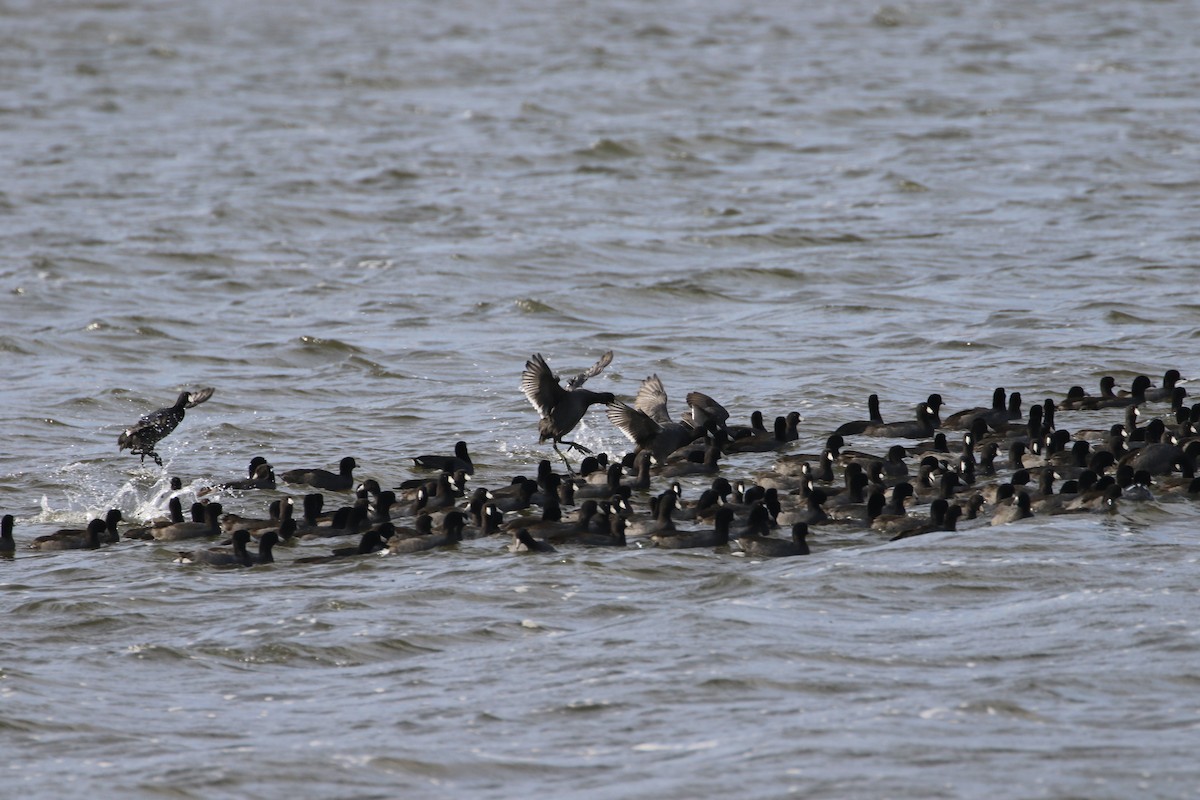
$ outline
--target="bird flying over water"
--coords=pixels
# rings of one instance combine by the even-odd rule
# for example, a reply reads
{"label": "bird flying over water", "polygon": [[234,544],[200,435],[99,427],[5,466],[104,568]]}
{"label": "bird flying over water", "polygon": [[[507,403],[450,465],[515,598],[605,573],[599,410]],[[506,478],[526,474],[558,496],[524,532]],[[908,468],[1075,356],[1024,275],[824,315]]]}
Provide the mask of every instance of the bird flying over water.
{"label": "bird flying over water", "polygon": [[558,447],[560,442],[585,454],[590,454],[590,450],[583,446],[563,439],[580,422],[590,405],[597,403],[612,403],[616,397],[610,392],[595,392],[582,388],[588,379],[597,375],[610,364],[613,357],[612,351],[607,351],[591,368],[570,379],[566,389],[540,354],[535,354],[527,361],[522,375],[521,388],[526,397],[540,415],[539,428],[539,444],[550,439],[555,450],[567,466],[568,471],[572,471],[566,457]]}
{"label": "bird flying over water", "polygon": [[210,387],[193,392],[181,392],[174,406],[159,409],[140,418],[136,424],[126,429],[118,438],[119,450],[129,449],[131,454],[140,455],[143,462],[146,456],[151,456],[157,465],[162,466],[163,462],[155,450],[156,444],[174,430],[185,416],[185,409],[192,408],[206,401],[212,396],[214,389]]}

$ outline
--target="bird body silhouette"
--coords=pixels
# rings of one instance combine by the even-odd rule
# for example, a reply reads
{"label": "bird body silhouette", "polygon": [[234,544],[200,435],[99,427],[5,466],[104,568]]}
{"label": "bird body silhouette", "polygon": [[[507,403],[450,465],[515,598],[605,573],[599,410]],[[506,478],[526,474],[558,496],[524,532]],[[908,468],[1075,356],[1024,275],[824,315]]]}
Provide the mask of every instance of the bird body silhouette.
{"label": "bird body silhouette", "polygon": [[161,408],[140,418],[138,422],[125,430],[118,438],[119,451],[129,449],[132,455],[140,455],[143,463],[146,456],[151,456],[159,467],[164,464],[155,450],[157,443],[171,433],[184,418],[186,409],[195,407],[209,399],[215,391],[212,387],[193,392],[182,391],[173,406]]}

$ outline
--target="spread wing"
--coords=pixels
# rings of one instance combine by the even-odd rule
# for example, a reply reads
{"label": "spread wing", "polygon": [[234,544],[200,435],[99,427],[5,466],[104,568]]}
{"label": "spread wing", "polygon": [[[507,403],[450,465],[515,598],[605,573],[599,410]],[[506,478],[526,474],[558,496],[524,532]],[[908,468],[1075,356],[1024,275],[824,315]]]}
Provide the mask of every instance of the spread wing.
{"label": "spread wing", "polygon": [[214,388],[208,387],[189,394],[188,400],[185,406],[187,408],[192,408],[208,400],[214,394]]}
{"label": "spread wing", "polygon": [[691,411],[692,424],[697,428],[709,426],[710,422],[718,428],[725,428],[730,414],[721,404],[711,397],[700,392],[691,392],[686,396],[686,401]]}
{"label": "spread wing", "polygon": [[567,386],[568,389],[575,389],[580,387],[589,379],[597,375],[610,364],[613,358],[613,352],[609,350],[601,356],[599,360],[589,369],[570,379]]}
{"label": "spread wing", "polygon": [[522,376],[520,387],[528,400],[543,418],[548,418],[566,392],[559,383],[541,354],[535,354],[526,363]]}
{"label": "spread wing", "polygon": [[667,407],[667,395],[664,387],[659,377],[655,374],[645,379],[640,386],[633,406],[660,425],[668,424],[671,420]]}
{"label": "spread wing", "polygon": [[606,414],[612,424],[620,430],[629,440],[640,446],[645,446],[655,438],[662,429],[661,425],[645,413],[622,402],[613,402],[606,407]]}

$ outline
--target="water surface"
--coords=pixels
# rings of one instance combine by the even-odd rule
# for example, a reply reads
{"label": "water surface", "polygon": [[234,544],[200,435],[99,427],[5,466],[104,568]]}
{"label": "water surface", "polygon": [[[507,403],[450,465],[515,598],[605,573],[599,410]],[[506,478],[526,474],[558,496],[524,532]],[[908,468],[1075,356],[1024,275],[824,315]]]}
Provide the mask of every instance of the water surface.
{"label": "water surface", "polygon": [[[1112,376],[1196,374],[1197,65],[1194,4],[1166,2],[728,4],[714,2],[352,3],[21,2],[0,3],[0,300],[2,352],[0,506],[17,517],[18,543],[117,506],[134,522],[162,512],[168,474],[183,478],[186,497],[263,453],[278,468],[333,465],[346,453],[386,486],[414,475],[410,457],[470,441],[483,485],[503,484],[547,455],[517,381],[531,352],[570,375],[613,348],[614,364],[590,386],[630,399],[646,375],[662,376],[677,415],[693,388],[719,398],[734,414],[802,412],[800,448],[813,449],[878,391],[891,420],[936,390],[951,411],[985,403],[997,385],[1036,401]],[[889,545],[872,536],[814,536],[812,557],[764,564],[717,553],[566,551],[551,559],[509,557],[498,542],[466,543],[456,552],[313,566],[226,572],[173,565],[174,547],[126,543],[86,554],[20,552],[1,566],[5,617],[0,693],[6,783],[31,798],[102,792],[130,797],[509,797],[530,793],[560,797],[1180,797],[1200,794],[1194,751],[1196,504],[1162,500],[1110,516],[1057,518]],[[218,392],[162,444],[163,469],[116,451],[116,435],[141,414],[206,384]],[[580,442],[618,455],[630,446],[597,411],[577,431]],[[280,492],[222,496],[229,509],[256,511]],[[731,477],[769,467],[769,457],[729,458]],[[1107,426],[1113,414],[1065,416],[1067,427]]]}

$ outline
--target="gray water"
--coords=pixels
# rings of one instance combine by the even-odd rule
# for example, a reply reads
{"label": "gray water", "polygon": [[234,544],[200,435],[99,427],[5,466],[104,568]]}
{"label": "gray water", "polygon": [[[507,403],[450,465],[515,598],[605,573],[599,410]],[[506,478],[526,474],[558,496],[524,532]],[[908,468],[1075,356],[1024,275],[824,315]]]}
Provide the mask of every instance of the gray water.
{"label": "gray water", "polygon": [[[127,541],[92,552],[42,553],[22,548],[33,537],[120,507],[132,523],[162,512],[168,475],[183,479],[185,501],[262,453],[277,467],[332,466],[346,454],[387,487],[415,475],[409,457],[470,441],[479,485],[503,485],[551,453],[517,384],[526,358],[538,351],[567,376],[613,348],[614,364],[588,387],[631,399],[642,377],[660,374],[677,415],[691,389],[718,397],[736,417],[802,412],[800,449],[812,449],[877,391],[891,420],[936,390],[950,411],[986,404],[995,385],[1039,400],[1175,367],[1195,378],[1200,66],[1195,2],[914,3],[528,2],[0,2],[0,337],[1,509],[17,517],[18,556],[0,563],[4,624],[0,628],[0,795],[16,797],[517,797],[1104,798],[1200,796],[1195,503],[1160,497],[1107,515],[1041,518],[888,544],[880,536],[813,534],[810,558],[763,562],[712,552],[564,550],[549,558],[510,556],[499,541],[466,542],[455,551],[301,567],[285,549],[274,567],[232,572],[173,564],[175,547]],[[162,445],[163,469],[116,450],[123,427],[190,387],[217,388]],[[631,446],[595,409],[577,431],[579,442],[618,455]],[[217,494],[228,510],[259,513],[279,491]],[[771,455],[728,458],[730,478],[771,469]],[[1061,415],[1061,427],[1107,427],[1118,413]]]}

